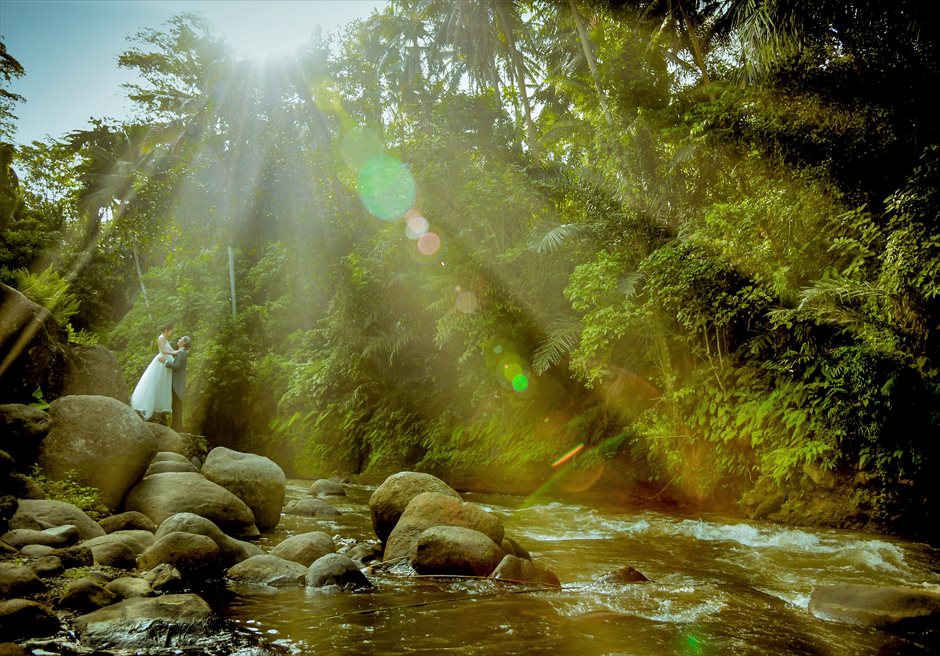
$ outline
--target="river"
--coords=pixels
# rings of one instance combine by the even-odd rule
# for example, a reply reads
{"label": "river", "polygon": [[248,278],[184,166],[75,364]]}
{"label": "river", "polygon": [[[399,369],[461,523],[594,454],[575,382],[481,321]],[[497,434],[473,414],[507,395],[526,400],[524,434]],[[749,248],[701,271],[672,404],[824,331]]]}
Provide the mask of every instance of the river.
{"label": "river", "polygon": [[[301,590],[230,588],[222,613],[245,630],[257,633],[297,654],[456,654],[465,655],[550,654],[587,656],[616,655],[819,654],[823,655],[926,654],[937,645],[938,629],[912,636],[818,620],[807,609],[814,586],[831,583],[894,584],[940,590],[939,554],[929,546],[890,537],[840,530],[792,528],[768,523],[709,516],[681,517],[656,512],[590,507],[570,503],[538,502],[515,496],[464,494],[464,499],[476,503],[503,519],[507,534],[529,550],[534,559],[556,573],[562,583],[561,590],[537,590],[480,580],[406,578],[392,571],[369,573],[376,588],[363,593],[330,588]],[[348,485],[348,496],[328,498],[343,514],[326,520],[285,515],[274,533],[263,536],[259,545],[267,549],[292,534],[321,529],[343,541],[375,541],[367,503],[372,487]],[[647,576],[650,582],[619,585],[595,583],[600,576],[629,564]],[[305,497],[310,481],[290,480],[287,500]]]}

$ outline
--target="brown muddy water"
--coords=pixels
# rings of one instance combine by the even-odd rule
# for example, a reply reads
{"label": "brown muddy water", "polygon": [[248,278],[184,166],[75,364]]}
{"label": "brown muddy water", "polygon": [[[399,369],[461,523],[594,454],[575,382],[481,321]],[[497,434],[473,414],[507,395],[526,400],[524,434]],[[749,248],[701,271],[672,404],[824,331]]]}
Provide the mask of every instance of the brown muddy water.
{"label": "brown muddy water", "polygon": [[[508,535],[527,548],[535,560],[553,570],[562,582],[561,590],[537,590],[480,580],[408,578],[394,571],[368,573],[376,588],[366,592],[320,589],[230,588],[222,614],[239,625],[296,654],[346,655],[449,654],[469,655],[548,654],[588,656],[640,655],[797,654],[816,655],[927,654],[938,647],[939,627],[908,635],[835,623],[814,617],[807,608],[814,586],[835,583],[902,585],[940,591],[940,554],[926,545],[883,536],[839,530],[806,529],[710,516],[681,517],[646,511],[636,512],[551,502],[535,503],[516,496],[464,494],[464,499],[479,504],[502,519]],[[372,487],[347,485],[348,496],[327,499],[343,513],[328,520],[284,515],[276,532],[263,536],[259,544],[266,550],[290,535],[319,529],[333,535],[338,545],[375,541],[368,509]],[[596,584],[598,577],[629,564],[645,574],[651,582],[625,585]],[[310,481],[290,480],[287,500],[305,497]]]}

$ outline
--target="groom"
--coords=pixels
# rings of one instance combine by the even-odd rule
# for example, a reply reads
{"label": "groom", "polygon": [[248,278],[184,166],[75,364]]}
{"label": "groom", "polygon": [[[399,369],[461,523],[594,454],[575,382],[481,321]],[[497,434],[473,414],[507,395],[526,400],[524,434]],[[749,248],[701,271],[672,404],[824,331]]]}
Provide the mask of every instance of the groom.
{"label": "groom", "polygon": [[167,362],[166,367],[173,369],[172,378],[172,429],[178,432],[183,432],[183,400],[186,384],[186,369],[188,357],[193,341],[187,336],[183,336],[178,340],[177,345],[178,352],[173,361]]}

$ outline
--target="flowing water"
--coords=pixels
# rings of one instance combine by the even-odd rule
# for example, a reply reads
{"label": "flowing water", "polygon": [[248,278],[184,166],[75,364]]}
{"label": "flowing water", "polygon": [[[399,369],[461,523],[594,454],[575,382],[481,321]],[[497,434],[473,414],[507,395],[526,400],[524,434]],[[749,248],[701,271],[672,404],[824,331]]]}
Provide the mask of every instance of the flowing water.
{"label": "flowing water", "polygon": [[[335,589],[230,589],[223,613],[246,630],[258,633],[296,654],[493,654],[625,655],[796,654],[853,655],[876,654],[926,654],[937,647],[938,628],[911,636],[816,619],[808,610],[809,597],[816,585],[835,583],[902,585],[940,591],[937,552],[929,546],[888,537],[838,530],[790,528],[767,523],[706,516],[682,517],[646,511],[630,512],[564,503],[527,504],[523,497],[465,494],[463,499],[477,503],[503,519],[507,534],[529,550],[534,560],[554,571],[562,583],[561,590],[537,590],[483,580],[404,578],[391,571],[369,573],[376,588],[363,593]],[[344,540],[375,541],[368,510],[369,486],[346,486],[349,496],[329,499],[343,514],[330,520],[284,516],[276,533],[264,536],[260,544],[266,549],[292,534],[320,529]],[[629,564],[646,575],[651,582],[620,585],[595,583],[600,576]],[[288,484],[288,499],[305,497],[309,482],[293,480]]]}

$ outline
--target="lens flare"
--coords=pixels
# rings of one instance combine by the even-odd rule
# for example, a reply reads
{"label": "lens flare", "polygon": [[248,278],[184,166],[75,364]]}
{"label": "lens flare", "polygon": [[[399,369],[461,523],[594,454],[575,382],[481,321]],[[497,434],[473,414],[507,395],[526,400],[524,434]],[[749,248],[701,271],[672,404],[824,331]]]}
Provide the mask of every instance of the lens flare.
{"label": "lens flare", "polygon": [[441,246],[441,239],[435,232],[426,232],[417,239],[417,247],[420,253],[427,256],[433,255],[439,251]]}
{"label": "lens flare", "polygon": [[407,212],[405,218],[405,233],[409,240],[418,240],[429,231],[429,223],[425,217],[413,209]]}
{"label": "lens flare", "polygon": [[406,165],[393,157],[384,155],[370,159],[362,168],[358,178],[358,192],[365,207],[376,217],[385,220],[394,220],[405,214],[412,206],[415,199],[415,183]]}
{"label": "lens flare", "polygon": [[342,137],[339,150],[342,160],[355,171],[361,170],[366,163],[384,154],[384,145],[381,137],[376,131],[362,127],[355,127]]}
{"label": "lens flare", "polygon": [[477,301],[475,296],[472,292],[466,291],[462,291],[458,293],[456,300],[456,307],[461,313],[470,314],[476,311],[477,307]]}
{"label": "lens flare", "polygon": [[515,375],[512,379],[512,385],[514,390],[518,392],[523,392],[527,390],[529,386],[529,379],[523,374],[522,373]]}
{"label": "lens flare", "polygon": [[584,443],[581,443],[554,462],[552,463],[551,467],[558,467],[571,459],[580,453],[585,447]]}

